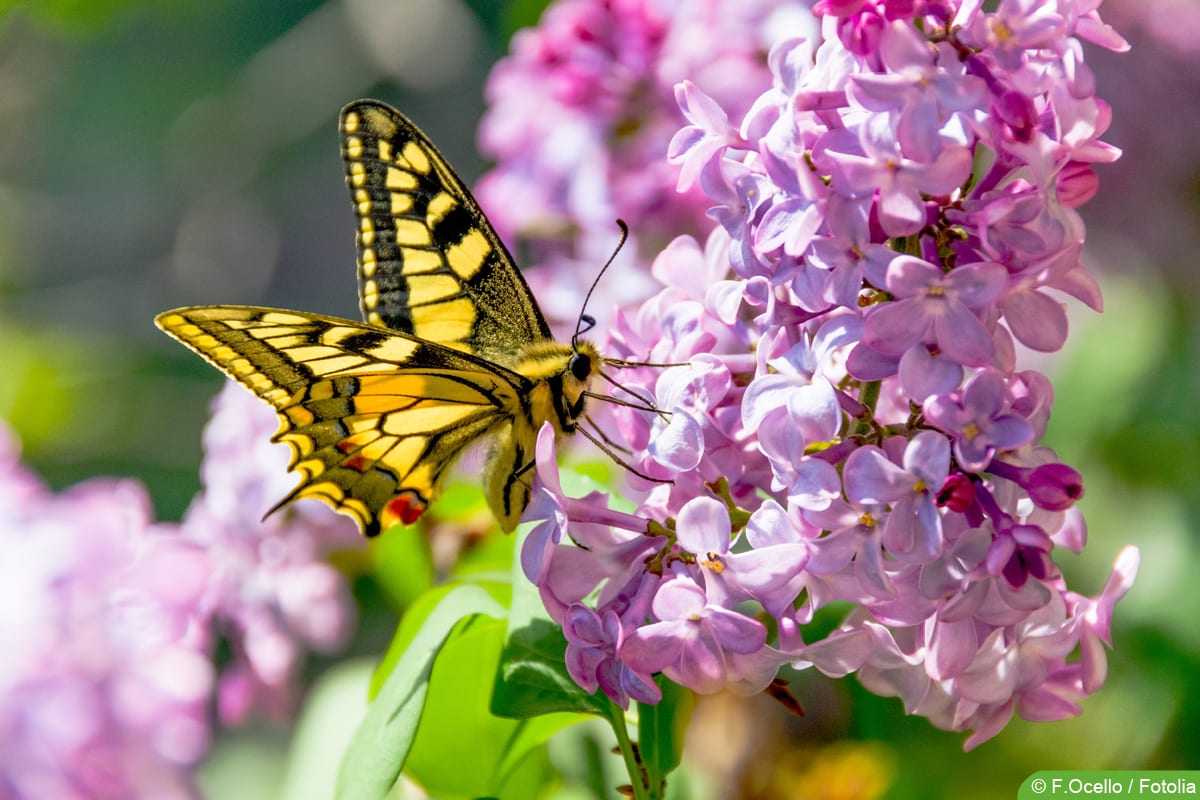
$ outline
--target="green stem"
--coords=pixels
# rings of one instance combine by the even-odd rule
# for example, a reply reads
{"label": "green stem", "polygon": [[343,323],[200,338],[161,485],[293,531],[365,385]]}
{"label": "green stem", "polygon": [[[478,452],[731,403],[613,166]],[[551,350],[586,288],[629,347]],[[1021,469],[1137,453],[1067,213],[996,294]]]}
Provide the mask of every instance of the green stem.
{"label": "green stem", "polygon": [[617,704],[609,702],[607,719],[616,737],[618,748],[624,761],[630,780],[635,800],[658,800],[659,796],[655,788],[645,786],[646,772],[638,758],[637,751],[630,738],[625,720],[624,711]]}
{"label": "green stem", "polygon": [[[882,382],[878,380],[862,384],[858,399],[868,410],[872,419],[879,398]],[[871,424],[864,419],[859,419],[854,426],[853,434],[864,435],[871,431]]]}
{"label": "green stem", "polygon": [[881,389],[882,381],[872,381],[863,385],[859,396],[859,401],[865,406],[873,412],[877,404]]}

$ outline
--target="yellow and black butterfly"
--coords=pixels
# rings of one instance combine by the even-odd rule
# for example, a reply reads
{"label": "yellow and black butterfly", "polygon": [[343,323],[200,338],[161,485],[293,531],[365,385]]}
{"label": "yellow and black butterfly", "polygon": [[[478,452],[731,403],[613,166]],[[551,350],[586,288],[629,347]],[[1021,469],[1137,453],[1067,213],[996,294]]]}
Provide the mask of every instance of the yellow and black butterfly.
{"label": "yellow and black butterfly", "polygon": [[359,100],[345,107],[340,116],[341,149],[356,217],[360,306],[366,323],[302,312],[243,306],[188,307],[161,313],[156,325],[275,407],[282,424],[274,438],[291,446],[290,469],[302,476],[299,484],[279,505],[301,497],[317,498],[356,519],[365,534],[372,537],[393,524],[415,522],[435,496],[445,471],[468,446],[486,436],[492,439],[483,477],[488,503],[505,532],[513,531],[530,499],[536,432],[547,421],[561,434],[573,433],[582,417],[590,383],[605,361],[595,346],[575,335],[569,345],[555,341],[524,279],[473,197],[428,138],[398,111],[379,101]]}

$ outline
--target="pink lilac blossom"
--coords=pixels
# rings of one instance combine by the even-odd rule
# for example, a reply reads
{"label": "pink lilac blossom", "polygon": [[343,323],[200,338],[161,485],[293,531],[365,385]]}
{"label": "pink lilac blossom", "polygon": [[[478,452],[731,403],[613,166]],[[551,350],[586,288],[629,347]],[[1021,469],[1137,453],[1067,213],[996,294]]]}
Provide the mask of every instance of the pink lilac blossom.
{"label": "pink lilac blossom", "polygon": [[270,442],[279,418],[248,391],[230,382],[217,397],[204,436],[205,456],[201,469],[202,488],[180,523],[184,537],[205,549],[213,570],[200,605],[231,646],[233,657],[220,676],[218,688],[218,715],[225,724],[240,724],[254,713],[285,720],[294,708],[300,670],[308,650],[330,653],[343,647],[356,626],[355,608],[345,577],[328,562],[329,553],[364,546],[352,521],[318,502],[305,500],[269,512],[293,487],[287,468],[287,448]]}
{"label": "pink lilac blossom", "polygon": [[[7,648],[0,679],[0,798],[196,797],[191,772],[208,750],[214,694],[220,722],[239,725],[255,712],[280,718],[292,711],[305,652],[338,650],[352,632],[356,616],[345,578],[326,561],[330,551],[363,546],[354,524],[318,503],[301,502],[261,519],[286,490],[286,449],[268,442],[278,419],[249,393],[231,383],[218,398],[205,436],[204,485],[180,525],[154,523],[146,490],[136,481],[97,477],[55,495],[20,463],[16,437],[0,422],[0,593],[0,639]],[[228,641],[233,658],[218,677],[212,661],[218,638]]]}
{"label": "pink lilac blossom", "polygon": [[0,422],[0,574],[0,639],[6,647],[0,670],[0,796],[7,798],[195,798],[192,771],[209,746],[208,708],[214,679],[209,634],[198,605],[210,572],[206,554],[171,526],[153,524],[146,490],[136,481],[96,478],[54,494],[18,462],[15,439]]}
{"label": "pink lilac blossom", "polygon": [[[576,279],[580,271],[591,272],[610,255],[617,241],[616,218],[638,221],[621,258],[627,265],[660,248],[681,232],[702,233],[708,200],[698,188],[680,195],[675,190],[679,170],[661,157],[688,111],[675,104],[675,83],[687,76],[735,114],[746,110],[748,98],[770,85],[764,57],[781,25],[781,15],[794,11],[785,0],[568,0],[551,4],[536,28],[519,31],[511,42],[511,54],[493,68],[486,91],[489,107],[479,131],[480,148],[498,164],[477,183],[477,197],[504,240],[527,254],[528,278],[550,317],[574,324],[587,282]],[[631,279],[600,288],[625,303],[639,302],[656,289],[651,280]],[[795,6],[802,19],[812,20],[803,6]]]}
{"label": "pink lilac blossom", "polygon": [[[1018,366],[1018,345],[1053,353],[1068,336],[1061,294],[1101,309],[1099,289],[1080,261],[1085,230],[1075,208],[1096,190],[1095,166],[1120,154],[1101,139],[1111,116],[1083,59],[1083,42],[1119,51],[1127,48],[1089,0],[1004,0],[986,7],[977,0],[820,0],[820,37],[782,39],[767,56],[774,84],[717,96],[683,74],[675,90],[683,118],[664,155],[676,166],[682,203],[690,206],[699,190],[709,198],[712,227],[702,248],[690,235],[665,246],[651,270],[665,287],[635,310],[616,313],[604,350],[612,356],[680,366],[622,369],[621,384],[655,401],[661,416],[629,407],[600,410],[598,421],[619,431],[640,474],[672,483],[629,478],[639,508],[630,514],[607,511],[605,497],[567,498],[558,485],[550,435],[539,439],[537,497],[526,516],[539,525],[523,546],[524,570],[568,635],[568,662],[576,681],[621,703],[641,700],[654,672],[700,692],[762,690],[783,664],[848,675],[946,729],[969,732],[968,748],[998,733],[1015,712],[1037,721],[1078,715],[1080,700],[1103,684],[1113,605],[1130,589],[1139,561],[1135,547],[1123,550],[1101,595],[1088,599],[1069,590],[1053,557],[1057,548],[1082,549],[1087,531],[1075,503],[1083,494],[1082,478],[1041,444],[1054,394],[1046,377]],[[833,633],[809,642],[806,624],[835,601],[856,607]],[[641,56],[645,38],[607,36],[606,64]]]}

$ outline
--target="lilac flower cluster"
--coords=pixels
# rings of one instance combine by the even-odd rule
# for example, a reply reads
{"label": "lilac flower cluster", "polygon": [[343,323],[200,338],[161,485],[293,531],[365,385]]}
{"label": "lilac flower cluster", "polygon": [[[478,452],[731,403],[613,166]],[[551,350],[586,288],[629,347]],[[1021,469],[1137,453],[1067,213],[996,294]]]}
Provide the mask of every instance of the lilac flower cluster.
{"label": "lilac flower cluster", "polygon": [[[504,240],[523,248],[523,263],[540,267],[526,272],[535,292],[551,315],[562,309],[563,319],[571,325],[582,300],[581,282],[567,277],[606,259],[616,242],[615,218],[639,221],[622,256],[631,263],[641,254],[644,260],[679,233],[699,233],[708,227],[703,213],[710,202],[698,188],[676,192],[676,170],[661,157],[683,119],[673,99],[674,85],[686,76],[729,108],[742,113],[753,95],[771,85],[764,56],[789,14],[813,22],[806,8],[778,0],[715,2],[640,0],[566,0],[550,5],[538,27],[517,32],[512,41],[512,53],[493,68],[487,88],[489,108],[479,131],[480,150],[498,164],[478,182],[475,193]],[[656,290],[651,281],[632,279],[603,287],[616,302],[640,302]]]}
{"label": "lilac flower cluster", "polygon": [[192,797],[191,770],[209,748],[207,708],[213,681],[209,636],[197,610],[209,571],[203,551],[167,527],[152,524],[149,499],[139,482],[97,478],[55,495],[19,463],[15,439],[0,422],[0,592],[0,639],[6,647],[0,670],[0,794],[7,798]]}
{"label": "lilac flower cluster", "polygon": [[[195,499],[182,524],[155,523],[145,487],[135,481],[96,477],[56,495],[20,463],[15,437],[0,423],[0,632],[6,651],[0,671],[0,791],[4,798],[195,797],[192,772],[210,748],[214,690],[219,721],[239,725],[253,712],[278,717],[291,711],[306,650],[336,650],[353,630],[354,610],[344,579],[325,559],[332,549],[363,546],[353,522],[318,503],[302,501],[261,522],[262,515],[290,488],[284,448],[268,443],[277,421],[271,410],[232,382],[218,399],[205,436],[204,491]],[[229,643],[233,659],[218,675],[213,650],[221,637]]]}
{"label": "lilac flower cluster", "polygon": [[201,467],[202,489],[181,520],[182,535],[204,548],[212,568],[202,604],[205,613],[215,619],[233,654],[219,678],[217,711],[222,722],[236,726],[254,714],[286,720],[294,710],[301,670],[307,651],[335,652],[343,647],[356,626],[355,606],[344,576],[328,562],[331,552],[363,548],[363,540],[353,522],[320,502],[308,500],[290,504],[266,515],[294,486],[293,476],[287,470],[287,448],[270,442],[279,422],[273,410],[231,380],[217,397],[204,436],[205,458]]}
{"label": "lilac flower cluster", "polygon": [[[1052,353],[1065,343],[1068,321],[1055,291],[1100,310],[1100,290],[1079,261],[1085,229],[1075,209],[1097,190],[1093,165],[1119,156],[1100,139],[1110,119],[1083,58],[1082,39],[1118,51],[1126,47],[1087,0],[1003,0],[990,11],[978,0],[819,0],[822,38],[781,40],[768,55],[774,85],[756,97],[736,125],[730,107],[684,79],[675,92],[687,122],[669,144],[681,191],[704,190],[716,223],[704,246],[685,236],[662,250],[651,271],[665,287],[632,314],[619,314],[605,348],[609,355],[683,366],[622,371],[621,381],[667,414],[620,407],[609,412],[641,473],[673,483],[652,484],[631,476],[643,499],[632,514],[607,510],[605,497],[566,498],[557,481],[551,435],[538,441],[538,489],[527,518],[538,521],[522,552],[524,569],[568,639],[567,663],[576,682],[620,702],[656,702],[655,672],[699,692],[762,690],[785,664],[848,675],[944,728],[971,732],[968,748],[994,736],[1015,713],[1047,721],[1080,714],[1079,700],[1103,685],[1112,610],[1137,573],[1137,549],[1123,550],[1102,593],[1089,599],[1068,589],[1052,556],[1058,546],[1078,553],[1086,540],[1080,475],[1041,443],[1054,396],[1046,376],[1018,366],[1020,347]],[[833,602],[853,607],[833,633],[811,642],[805,626]]]}

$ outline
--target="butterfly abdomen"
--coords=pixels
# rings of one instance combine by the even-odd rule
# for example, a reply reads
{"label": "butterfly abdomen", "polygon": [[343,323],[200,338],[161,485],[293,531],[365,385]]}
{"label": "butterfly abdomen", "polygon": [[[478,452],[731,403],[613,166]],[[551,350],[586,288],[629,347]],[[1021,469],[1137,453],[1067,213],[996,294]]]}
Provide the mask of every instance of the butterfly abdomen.
{"label": "butterfly abdomen", "polygon": [[530,499],[537,434],[544,423],[549,422],[560,436],[573,433],[585,407],[586,391],[601,362],[599,351],[590,342],[580,341],[571,346],[547,339],[527,345],[510,364],[512,369],[530,382],[529,390],[521,396],[521,406],[511,425],[498,430],[490,447],[485,468],[485,489],[489,504],[505,531],[513,531]]}

